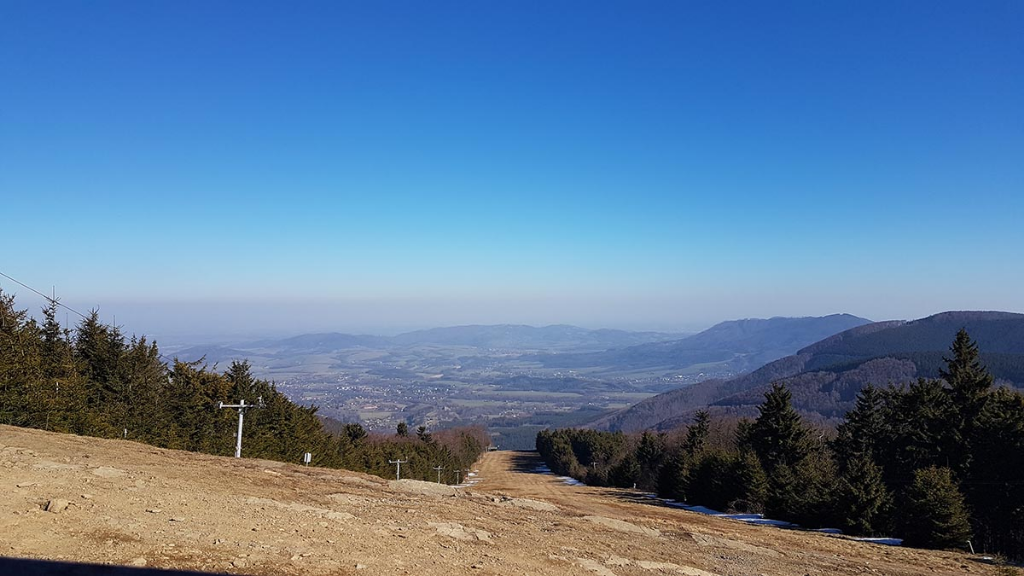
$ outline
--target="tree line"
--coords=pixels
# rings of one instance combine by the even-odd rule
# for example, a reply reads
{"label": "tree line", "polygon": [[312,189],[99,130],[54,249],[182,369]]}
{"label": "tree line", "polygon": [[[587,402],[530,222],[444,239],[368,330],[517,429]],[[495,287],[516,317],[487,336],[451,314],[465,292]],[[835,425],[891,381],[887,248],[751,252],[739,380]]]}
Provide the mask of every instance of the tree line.
{"label": "tree line", "polygon": [[403,468],[403,478],[437,480],[434,465],[447,469],[442,481],[455,481],[455,471],[470,467],[490,442],[486,432],[478,427],[428,433],[423,426],[415,436],[370,434],[359,425],[334,423],[329,431],[315,408],[294,404],[270,382],[253,377],[248,362],[234,362],[221,373],[201,362],[163,361],[156,344],[143,337],[127,337],[116,327],[103,324],[95,311],[85,316],[72,332],[57,321],[58,303],[52,300],[43,310],[41,322],[15,307],[14,296],[0,291],[0,423],[105,438],[125,438],[161,447],[228,456],[234,454],[237,412],[218,408],[218,403],[261,403],[261,408],[246,411],[243,435],[244,456],[301,463],[303,453],[312,452],[312,465],[344,468],[389,477],[395,473],[388,459],[410,460]]}
{"label": "tree line", "polygon": [[911,546],[966,549],[969,539],[976,550],[1024,559],[1024,393],[993,385],[993,378],[980,363],[977,344],[962,329],[957,335],[939,379],[920,379],[910,386],[863,387],[854,406],[835,430],[813,428],[793,409],[791,393],[782,384],[773,385],[758,408],[758,418],[714,423],[706,410],[697,413],[694,423],[671,433],[628,434],[579,429],[544,430],[537,435],[537,449],[552,470],[592,485],[634,487],[654,491],[660,496],[729,512],[756,513],[810,527],[836,527],[851,535],[895,535]]}

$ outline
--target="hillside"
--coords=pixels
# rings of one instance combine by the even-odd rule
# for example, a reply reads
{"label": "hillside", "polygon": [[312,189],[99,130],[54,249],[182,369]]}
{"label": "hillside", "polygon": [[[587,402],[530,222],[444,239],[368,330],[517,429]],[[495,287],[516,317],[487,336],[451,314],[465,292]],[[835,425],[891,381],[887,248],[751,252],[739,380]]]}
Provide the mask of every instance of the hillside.
{"label": "hillside", "polygon": [[531,453],[488,453],[478,464],[479,484],[462,490],[416,481],[395,482],[351,472],[298,466],[256,459],[235,459],[160,449],[127,441],[97,439],[0,426],[0,485],[7,494],[0,502],[0,532],[4,556],[250,574],[308,575],[347,574],[527,574],[627,576],[666,574],[709,576],[739,574],[841,576],[869,573],[903,576],[995,573],[993,568],[960,554],[881,546],[828,535],[755,526],[662,506],[631,491],[566,485],[556,477],[532,472],[538,461]]}
{"label": "hillside", "polygon": [[1024,315],[1001,312],[946,312],[918,320],[880,322],[856,327],[820,341],[743,376],[726,380],[710,380],[655,396],[593,423],[596,428],[628,431],[648,428],[669,429],[686,422],[695,410],[708,407],[715,413],[752,416],[771,382],[784,381],[792,391],[795,407],[809,416],[820,419],[839,418],[851,407],[857,392],[868,383],[882,385],[912,381],[919,377],[935,378],[957,330],[964,327],[979,344],[982,360],[999,382],[1015,385],[1024,385]]}
{"label": "hillside", "polygon": [[515,417],[519,419],[496,431],[504,447],[532,448],[532,438],[524,438],[513,430],[521,425],[539,425],[534,415],[579,413],[574,423],[588,422],[595,413],[622,409],[646,398],[694,382],[742,374],[867,320],[844,314],[816,318],[777,318],[728,321],[685,339],[679,334],[586,329],[572,326],[479,325],[438,328],[385,337],[324,333],[206,348],[200,347],[165,354],[188,362],[202,358],[215,367],[239,358],[249,359],[254,375],[278,382],[282,391],[298,403],[319,405],[322,415],[361,423],[373,430],[393,430],[398,421],[425,423],[434,427]]}
{"label": "hillside", "polygon": [[746,319],[723,322],[695,335],[676,340],[644,344],[594,353],[547,355],[537,358],[546,368],[576,369],[605,368],[607,372],[618,372],[644,370],[682,370],[693,368],[710,371],[712,365],[737,373],[748,371],[772,361],[792,354],[803,347],[848,329],[867,324],[869,320],[846,314],[837,314],[822,317]]}

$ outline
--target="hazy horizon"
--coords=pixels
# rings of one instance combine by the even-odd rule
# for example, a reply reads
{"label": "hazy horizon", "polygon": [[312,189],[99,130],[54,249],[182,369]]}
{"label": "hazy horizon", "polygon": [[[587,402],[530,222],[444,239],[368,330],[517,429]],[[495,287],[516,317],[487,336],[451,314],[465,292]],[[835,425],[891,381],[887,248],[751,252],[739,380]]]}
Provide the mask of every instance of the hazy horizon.
{"label": "hazy horizon", "polygon": [[[763,301],[751,301],[733,307],[735,314],[719,315],[703,310],[696,302],[690,305],[669,300],[650,300],[625,308],[617,314],[613,311],[594,312],[602,303],[550,299],[518,302],[515,309],[500,308],[489,302],[477,300],[446,301],[443,305],[410,299],[342,302],[325,300],[300,302],[265,301],[174,302],[102,301],[86,302],[62,297],[61,302],[83,313],[96,307],[103,322],[117,324],[128,334],[144,335],[172,345],[240,342],[248,339],[284,337],[319,332],[332,332],[389,336],[410,331],[449,326],[511,324],[541,326],[564,324],[590,329],[606,328],[639,331],[696,333],[720,322],[748,318],[824,316],[832,314],[850,314],[874,321],[915,319],[951,310],[991,310],[1023,312],[1010,307],[983,306],[980,301],[965,298],[948,306],[932,309],[919,304],[895,303],[889,307],[876,306],[866,312],[854,307],[832,306],[825,301],[787,308],[772,304],[767,296]],[[37,317],[45,302],[43,298],[4,280],[0,285],[4,292],[15,294],[17,307]],[[73,312],[62,310],[59,318],[73,327],[79,319]]]}

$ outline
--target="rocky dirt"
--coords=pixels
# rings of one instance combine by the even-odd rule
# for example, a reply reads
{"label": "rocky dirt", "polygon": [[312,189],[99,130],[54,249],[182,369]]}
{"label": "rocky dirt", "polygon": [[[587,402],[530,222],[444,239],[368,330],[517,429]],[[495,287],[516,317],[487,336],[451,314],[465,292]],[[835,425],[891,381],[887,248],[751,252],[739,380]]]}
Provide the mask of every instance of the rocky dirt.
{"label": "rocky dirt", "polygon": [[413,481],[394,482],[347,471],[319,469],[259,460],[224,458],[154,448],[126,441],[102,440],[0,426],[0,555],[247,574],[319,575],[334,574],[571,574],[609,576],[672,574],[687,576],[806,575],[925,575],[994,573],[994,568],[963,554],[916,550],[858,542],[834,536],[755,526],[660,506],[631,491],[566,485],[553,476],[532,472],[539,464],[534,453],[488,452],[478,464],[480,481],[471,488],[457,489]]}

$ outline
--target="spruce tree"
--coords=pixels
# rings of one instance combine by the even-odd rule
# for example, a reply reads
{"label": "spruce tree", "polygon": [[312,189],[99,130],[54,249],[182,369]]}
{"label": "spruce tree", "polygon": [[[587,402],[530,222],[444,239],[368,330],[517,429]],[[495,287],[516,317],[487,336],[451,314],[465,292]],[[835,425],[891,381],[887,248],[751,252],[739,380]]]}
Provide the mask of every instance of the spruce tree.
{"label": "spruce tree", "polygon": [[977,406],[992,386],[993,378],[981,364],[977,343],[971,339],[966,329],[960,329],[950,349],[952,357],[943,359],[948,364],[945,369],[940,370],[940,377],[949,384],[955,404],[964,407]]}
{"label": "spruce tree", "polygon": [[975,548],[986,550],[998,550],[1018,558],[1024,558],[1024,393],[1000,387],[991,394],[981,418],[976,441],[972,450],[974,457],[971,466],[971,477],[961,484],[973,511],[972,526],[976,538]]}
{"label": "spruce tree", "polygon": [[874,458],[876,444],[884,437],[887,426],[884,411],[885,398],[883,392],[874,386],[869,384],[862,388],[857,397],[855,406],[846,416],[843,422],[838,426],[836,438],[832,443],[841,467],[845,469],[848,463],[860,457]]}
{"label": "spruce tree", "polygon": [[703,506],[720,511],[726,511],[730,503],[742,497],[745,492],[744,488],[736,486],[733,455],[722,450],[714,449],[703,452],[689,468],[686,483],[686,490],[687,500],[690,504]]}
{"label": "spruce tree", "polygon": [[849,534],[860,535],[873,535],[884,530],[892,502],[891,495],[883,481],[881,469],[873,462],[867,454],[860,454],[847,462],[837,484],[833,512],[839,527]]}
{"label": "spruce tree", "polygon": [[228,400],[232,403],[236,403],[242,400],[254,405],[260,395],[256,385],[256,381],[251,372],[251,366],[248,360],[233,360],[228,370],[224,374],[231,386]]}
{"label": "spruce tree", "polygon": [[31,426],[29,393],[38,370],[39,356],[35,342],[36,338],[32,334],[26,311],[16,309],[13,296],[0,291],[0,423],[19,426]]}
{"label": "spruce tree", "polygon": [[634,452],[625,456],[622,460],[610,469],[608,476],[608,480],[611,485],[622,488],[630,488],[639,482],[641,478],[641,466]]}
{"label": "spruce tree", "polygon": [[913,484],[907,490],[905,508],[901,513],[902,535],[905,543],[912,546],[944,549],[965,548],[967,540],[972,536],[964,499],[949,468],[929,467],[915,471]]}
{"label": "spruce tree", "polygon": [[965,329],[959,330],[951,347],[952,358],[944,358],[948,367],[940,371],[940,375],[949,387],[948,393],[952,404],[953,420],[950,424],[954,445],[950,458],[950,462],[961,476],[968,476],[974,444],[977,440],[979,423],[993,383],[993,378],[980,363],[978,346],[969,336]]}
{"label": "spruce tree", "polygon": [[367,435],[367,433],[361,425],[357,423],[348,423],[344,425],[343,431],[343,435],[348,438],[349,441],[354,444],[362,441]]}
{"label": "spruce tree", "polygon": [[830,454],[825,450],[814,450],[794,465],[780,464],[769,477],[769,489],[765,513],[773,517],[810,526],[827,526],[836,522],[833,514],[837,468]]}
{"label": "spruce tree", "polygon": [[742,491],[742,496],[729,504],[729,509],[736,512],[747,513],[763,513],[769,490],[769,483],[768,478],[756,455],[751,450],[743,450],[734,457],[733,474],[736,484]]}
{"label": "spruce tree", "polygon": [[41,351],[45,377],[52,380],[66,379],[71,377],[75,369],[71,345],[66,331],[62,329],[57,319],[58,305],[58,300],[51,300],[47,306],[43,308],[44,321],[42,327],[43,346]]}
{"label": "spruce tree", "polygon": [[703,452],[706,447],[710,432],[710,413],[706,410],[698,410],[695,415],[695,422],[687,427],[687,433],[683,444],[686,454],[692,458]]}
{"label": "spruce tree", "polygon": [[952,424],[954,420],[953,408],[948,395],[941,382],[922,378],[906,388],[892,389],[886,393],[886,403],[883,411],[886,424],[881,441],[875,445],[876,463],[882,467],[886,483],[891,486],[904,486],[912,482],[915,470],[931,466],[946,466],[953,462],[957,447],[956,437]]}
{"label": "spruce tree", "polygon": [[139,338],[133,337],[124,356],[124,376],[126,384],[125,396],[128,403],[128,410],[123,427],[129,431],[126,437],[162,445],[166,442],[165,435],[170,419],[165,407],[168,391],[168,379],[167,368],[161,359],[156,343],[149,343],[145,337]]}
{"label": "spruce tree", "polygon": [[659,497],[685,501],[689,498],[686,492],[686,480],[688,476],[691,459],[686,454],[681,447],[674,450],[665,462],[659,471],[657,479],[657,493]]}
{"label": "spruce tree", "polygon": [[74,346],[77,359],[80,363],[82,374],[87,383],[86,403],[88,411],[97,416],[86,433],[90,435],[110,437],[121,437],[129,409],[127,387],[124,377],[123,357],[126,350],[124,336],[117,327],[105,325],[99,320],[98,311],[92,310],[77,326]]}
{"label": "spruce tree", "polygon": [[659,472],[664,463],[666,458],[665,435],[644,431],[641,435],[635,451],[635,458],[639,467],[639,471],[637,483],[639,487],[645,490],[655,489]]}
{"label": "spruce tree", "polygon": [[795,466],[809,454],[809,429],[804,425],[800,416],[791,405],[791,392],[783,384],[775,383],[765,395],[765,400],[758,408],[759,416],[750,426],[746,434],[745,442],[756,454],[770,476],[779,465]]}
{"label": "spruce tree", "polygon": [[44,319],[41,330],[42,344],[40,349],[42,372],[40,376],[39,388],[43,393],[39,400],[46,411],[44,429],[61,432],[80,433],[88,430],[88,412],[85,406],[86,387],[76,364],[69,331],[61,327],[57,317],[59,302],[52,299],[43,310]]}

